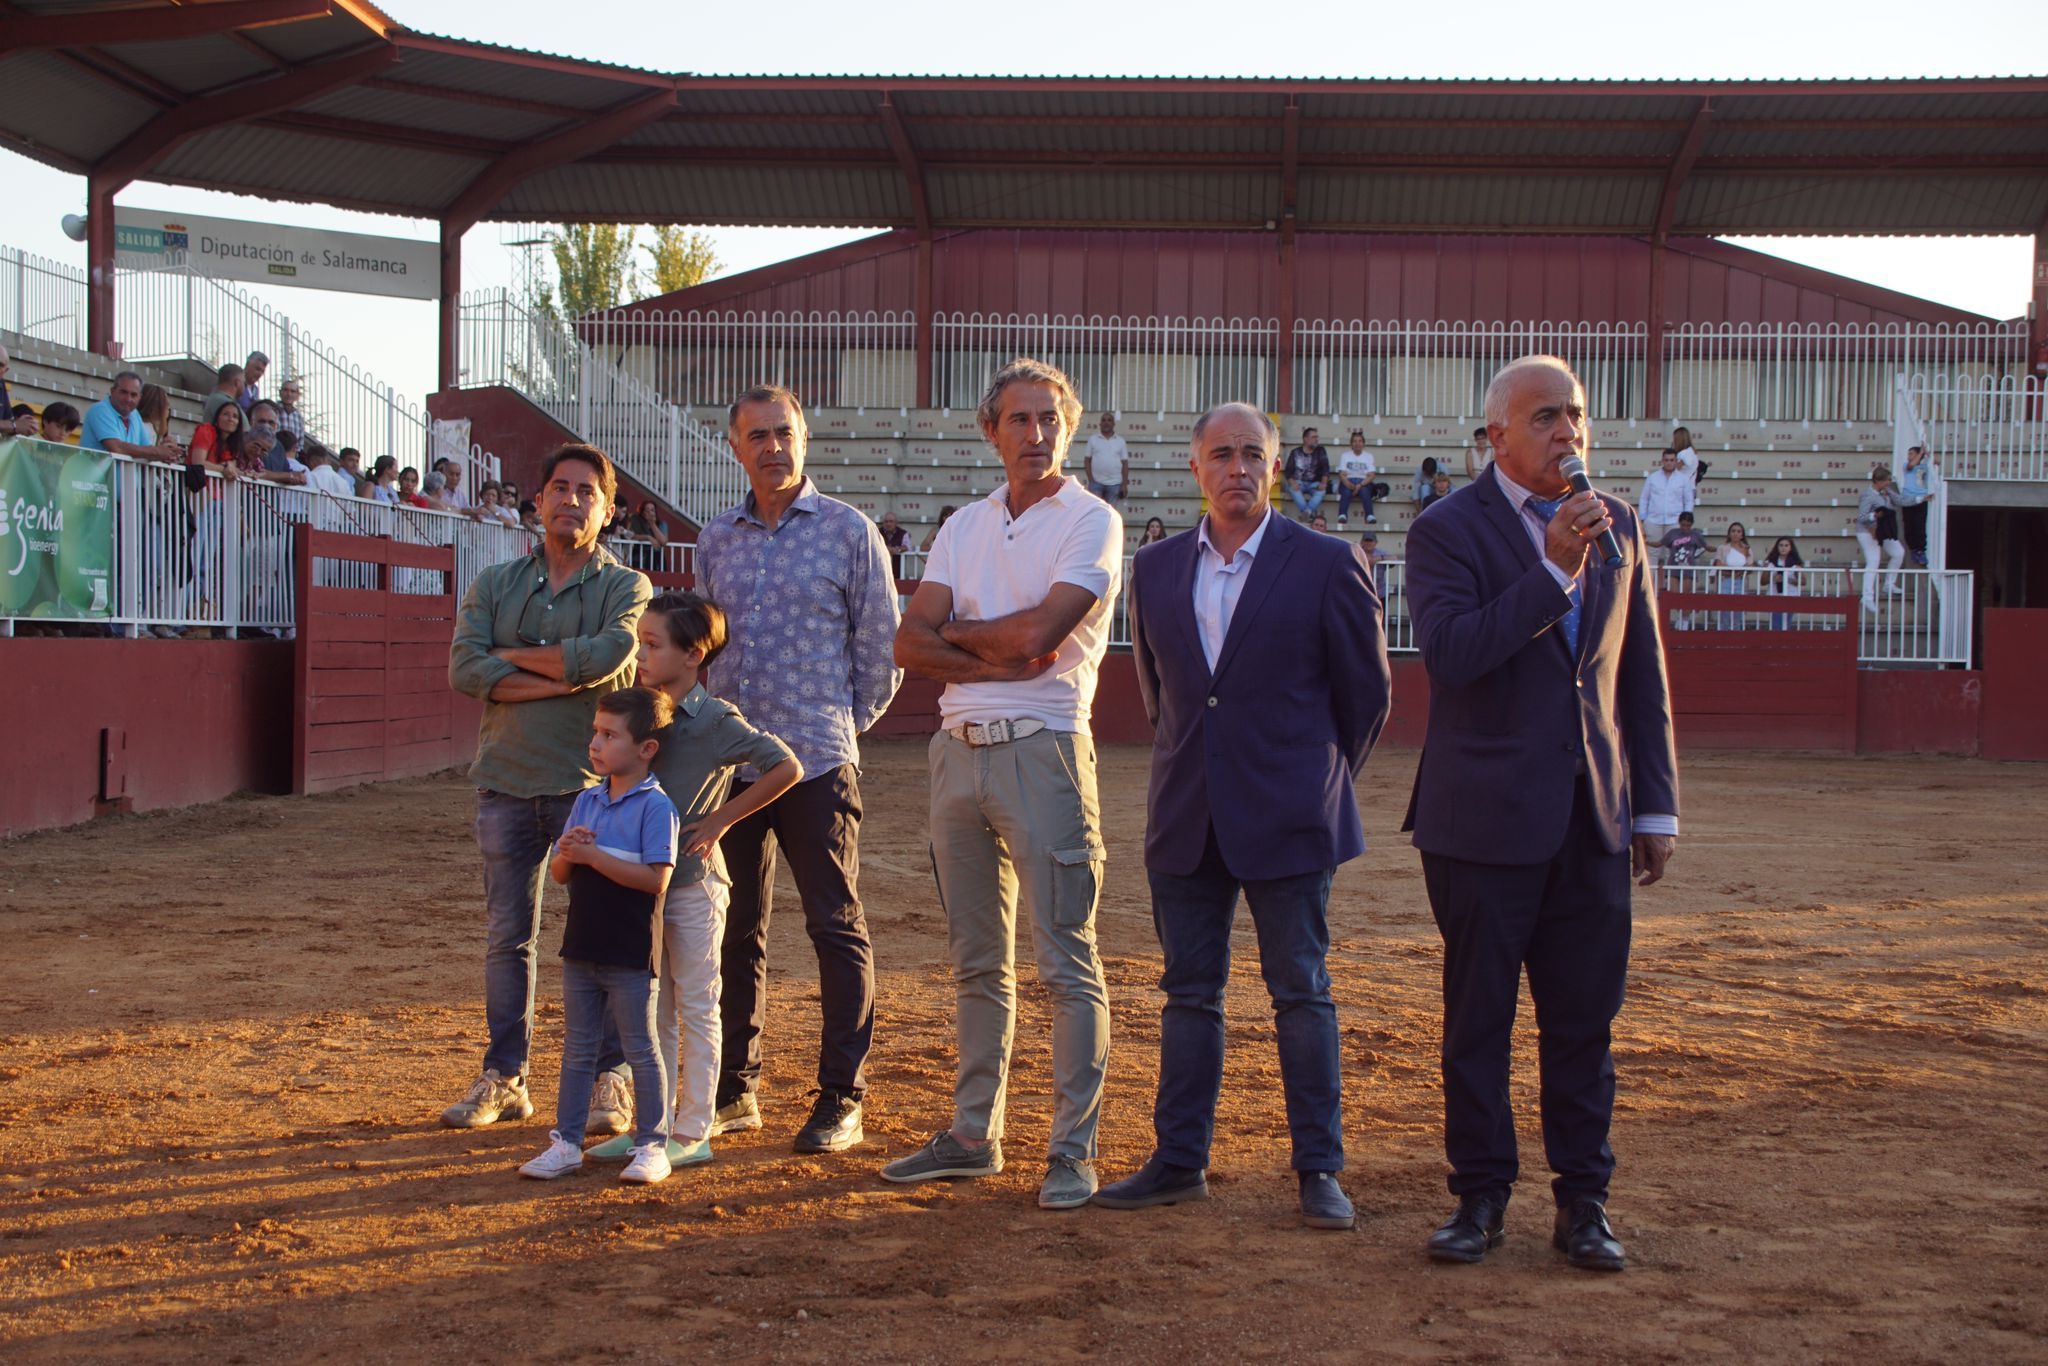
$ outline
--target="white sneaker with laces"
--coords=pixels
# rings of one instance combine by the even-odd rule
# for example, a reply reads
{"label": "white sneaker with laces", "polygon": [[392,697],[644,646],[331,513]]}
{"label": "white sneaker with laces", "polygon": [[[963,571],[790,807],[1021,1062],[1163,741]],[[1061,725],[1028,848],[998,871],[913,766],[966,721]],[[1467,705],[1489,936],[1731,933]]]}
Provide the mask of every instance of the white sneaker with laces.
{"label": "white sneaker with laces", "polygon": [[581,1148],[564,1140],[558,1131],[550,1130],[550,1147],[546,1151],[519,1167],[520,1176],[541,1180],[550,1180],[577,1173],[581,1170],[584,1158]]}
{"label": "white sneaker with laces", "polygon": [[630,1159],[619,1177],[621,1182],[640,1184],[654,1184],[663,1181],[671,1174],[672,1166],[663,1141],[634,1147]]}
{"label": "white sneaker with laces", "polygon": [[607,1135],[625,1133],[632,1124],[633,1092],[630,1081],[613,1071],[603,1071],[595,1079],[585,1132],[592,1135]]}
{"label": "white sneaker with laces", "polygon": [[497,1071],[487,1069],[476,1080],[463,1098],[443,1111],[440,1120],[446,1127],[471,1128],[488,1126],[502,1119],[523,1120],[531,1116],[533,1108],[523,1077],[502,1078]]}

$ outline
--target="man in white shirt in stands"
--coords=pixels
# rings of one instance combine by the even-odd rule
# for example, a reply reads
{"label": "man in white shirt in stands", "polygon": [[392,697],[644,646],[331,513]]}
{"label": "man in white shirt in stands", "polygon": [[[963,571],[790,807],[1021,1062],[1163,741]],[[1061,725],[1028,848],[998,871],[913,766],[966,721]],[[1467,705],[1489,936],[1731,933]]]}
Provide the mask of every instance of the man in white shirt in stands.
{"label": "man in white shirt in stands", "polygon": [[1646,477],[1638,507],[1646,544],[1654,549],[1662,547],[1665,536],[1677,527],[1681,515],[1695,510],[1697,493],[1696,484],[1691,474],[1682,467],[1675,448],[1667,447],[1662,452],[1660,466]]}
{"label": "man in white shirt in stands", "polygon": [[1349,506],[1355,500],[1361,502],[1365,520],[1369,525],[1377,521],[1373,509],[1374,496],[1373,483],[1377,476],[1377,464],[1374,456],[1366,447],[1365,435],[1362,429],[1352,429],[1349,447],[1339,458],[1337,464],[1339,501],[1338,528],[1346,527]]}
{"label": "man in white shirt in stands", "polygon": [[1104,412],[1100,418],[1099,431],[1088,438],[1086,472],[1089,492],[1113,504],[1120,504],[1126,494],[1129,457],[1127,443],[1115,430],[1116,419],[1113,413]]}
{"label": "man in white shirt in stands", "polygon": [[1017,902],[1031,919],[1039,979],[1051,999],[1054,1101],[1048,1166],[1037,1200],[1042,1208],[1065,1209],[1085,1205],[1097,1188],[1094,1163],[1108,1044],[1109,1014],[1094,925],[1104,860],[1090,714],[1121,576],[1124,531],[1120,514],[1060,471],[1083,409],[1066,374],[1040,361],[1018,360],[997,373],[979,407],[980,428],[1003,462],[1007,481],[988,497],[963,508],[940,530],[896,639],[897,664],[943,683],[941,728],[929,746],[931,848],[956,980],[958,1059],[953,1115],[925,1146],[887,1165],[881,1175],[895,1183],[1000,1173],[1006,1087],[1016,1014],[1014,947]]}

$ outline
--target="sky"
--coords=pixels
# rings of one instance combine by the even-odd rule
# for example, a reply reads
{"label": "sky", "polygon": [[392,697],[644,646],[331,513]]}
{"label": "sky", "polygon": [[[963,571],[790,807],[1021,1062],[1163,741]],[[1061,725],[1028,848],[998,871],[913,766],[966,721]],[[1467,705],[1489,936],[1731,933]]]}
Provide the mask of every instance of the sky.
{"label": "sky", "polygon": [[[1217,0],[1179,0],[1165,24],[1157,0],[1044,0],[1029,12],[922,0],[888,0],[885,22],[866,21],[843,1],[783,0],[768,20],[750,6],[680,6],[672,0],[599,0],[569,25],[557,0],[383,0],[384,12],[414,30],[633,66],[710,74],[1245,76],[1575,79],[1765,79],[2034,75],[2048,73],[2048,4],[2040,0],[1981,0],[1959,13],[1923,3],[1721,0],[1707,9],[1587,0],[1563,8],[1469,0],[1450,5],[1270,4],[1253,10]],[[2018,238],[1730,239],[1749,247],[1994,317],[2019,316],[2026,304],[2032,242]],[[244,286],[335,349],[417,401],[434,387],[435,321],[431,302],[372,299],[313,290]],[[85,249],[61,233],[61,216],[85,211],[85,181],[0,149],[0,244],[83,266]],[[137,182],[119,196],[121,205],[404,237],[433,238],[432,223]],[[856,230],[713,229],[725,271],[748,270],[863,235]],[[464,240],[465,286],[474,289],[513,282],[518,252],[500,244],[538,235],[527,227],[483,223]]]}

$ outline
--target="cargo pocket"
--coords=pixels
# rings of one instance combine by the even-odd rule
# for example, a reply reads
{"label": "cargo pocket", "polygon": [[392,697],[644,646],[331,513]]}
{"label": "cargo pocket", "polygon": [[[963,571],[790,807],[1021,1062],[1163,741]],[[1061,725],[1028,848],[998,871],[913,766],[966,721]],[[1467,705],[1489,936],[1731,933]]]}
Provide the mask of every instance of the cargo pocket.
{"label": "cargo pocket", "polygon": [[1052,850],[1053,872],[1052,921],[1055,927],[1072,928],[1088,925],[1094,916],[1100,889],[1102,864],[1107,856],[1101,844],[1091,843]]}

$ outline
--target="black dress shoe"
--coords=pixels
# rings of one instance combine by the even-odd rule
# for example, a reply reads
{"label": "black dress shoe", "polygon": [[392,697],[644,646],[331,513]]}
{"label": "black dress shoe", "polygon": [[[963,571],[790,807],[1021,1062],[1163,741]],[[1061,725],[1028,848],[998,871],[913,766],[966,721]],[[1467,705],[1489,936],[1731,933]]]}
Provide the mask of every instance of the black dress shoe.
{"label": "black dress shoe", "polygon": [[1427,1245],[1428,1256],[1436,1262],[1476,1263],[1482,1260],[1486,1252],[1504,1242],[1504,1217],[1505,1201],[1498,1196],[1473,1194],[1461,1197],[1457,1211],[1430,1236]]}
{"label": "black dress shoe", "polygon": [[1207,1199],[1208,1193],[1205,1170],[1167,1164],[1154,1154],[1135,1174],[1103,1187],[1092,1197],[1091,1204],[1114,1209],[1133,1209]]}
{"label": "black dress shoe", "polygon": [[1587,1269],[1619,1271],[1626,1267],[1625,1250],[1612,1233],[1601,1202],[1588,1198],[1577,1200],[1557,1212],[1553,1241],[1556,1248],[1565,1252],[1571,1265]]}
{"label": "black dress shoe", "polygon": [[864,1141],[861,1102],[850,1095],[821,1089],[808,1120],[795,1137],[793,1147],[798,1153],[830,1153],[843,1151]]}
{"label": "black dress shoe", "polygon": [[1355,1214],[1352,1203],[1341,1188],[1334,1172],[1304,1171],[1299,1173],[1301,1214],[1304,1225],[1314,1229],[1347,1230],[1354,1228]]}

